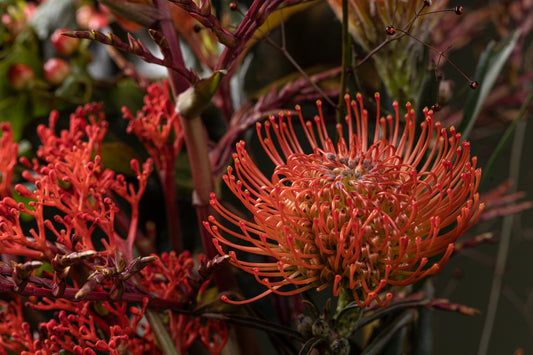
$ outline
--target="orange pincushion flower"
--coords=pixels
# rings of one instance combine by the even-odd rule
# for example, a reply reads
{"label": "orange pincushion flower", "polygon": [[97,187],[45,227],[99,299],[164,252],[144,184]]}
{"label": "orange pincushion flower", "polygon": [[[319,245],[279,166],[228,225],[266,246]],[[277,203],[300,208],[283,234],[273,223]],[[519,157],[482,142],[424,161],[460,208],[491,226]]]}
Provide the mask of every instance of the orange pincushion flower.
{"label": "orange pincushion flower", "polygon": [[[375,301],[381,305],[386,304],[392,295],[388,293],[383,300],[380,295],[387,285],[408,285],[437,272],[446,264],[453,250],[455,240],[473,225],[482,209],[477,192],[482,169],[476,169],[476,157],[470,157],[470,146],[453,127],[447,131],[434,121],[432,112],[424,109],[425,119],[420,125],[420,136],[416,139],[415,114],[408,103],[403,132],[400,126],[398,103],[394,102],[395,116],[380,117],[379,94],[376,94],[377,114],[373,141],[368,140],[368,112],[364,109],[361,95],[357,95],[357,102],[346,100],[353,110],[346,118],[348,133],[343,136],[343,124],[336,125],[339,138],[336,146],[327,133],[319,102],[319,115],[311,122],[304,123],[300,108],[296,109],[313,153],[305,153],[296,136],[290,117],[271,118],[264,125],[264,137],[261,124],[256,125],[262,146],[276,166],[271,178],[266,177],[248,155],[244,142],[239,142],[234,156],[235,168],[229,168],[223,180],[253,215],[254,221],[243,220],[221,205],[213,193],[211,203],[220,216],[238,228],[233,230],[211,216],[204,224],[214,237],[213,242],[221,254],[225,254],[222,245],[229,247],[230,263],[253,275],[269,290],[247,301],[227,301],[235,303],[249,302],[271,293],[291,295],[313,288],[321,290],[332,284],[336,297],[342,288],[351,291],[356,302],[362,306]],[[251,262],[244,260],[235,250],[274,258],[276,262]]]}

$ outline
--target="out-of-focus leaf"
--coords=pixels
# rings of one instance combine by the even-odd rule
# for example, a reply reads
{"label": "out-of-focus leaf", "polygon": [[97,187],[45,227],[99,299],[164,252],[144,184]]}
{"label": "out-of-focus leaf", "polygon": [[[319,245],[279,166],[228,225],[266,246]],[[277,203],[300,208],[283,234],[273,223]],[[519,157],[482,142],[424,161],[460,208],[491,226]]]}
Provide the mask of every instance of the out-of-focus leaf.
{"label": "out-of-focus leaf", "polygon": [[287,7],[280,10],[272,12],[267,18],[265,22],[259,28],[256,32],[256,34],[253,38],[248,45],[254,43],[274,29],[278,27],[282,21],[286,23],[287,19],[299,12],[303,11],[311,6],[316,6],[316,4],[312,2],[305,2],[300,4]]}
{"label": "out-of-focus leaf", "polygon": [[0,116],[1,120],[10,122],[13,130],[13,134],[15,142],[19,140],[26,125],[32,121],[31,106],[27,93],[21,93],[20,95],[8,97],[0,101]]}
{"label": "out-of-focus leaf", "polygon": [[371,355],[380,354],[383,349],[389,342],[393,336],[393,335],[411,322],[412,322],[415,317],[416,311],[414,310],[406,310],[391,322],[383,331],[379,333],[371,343],[363,350],[362,355]]}
{"label": "out-of-focus leaf", "polygon": [[106,113],[111,113],[120,114],[123,106],[126,106],[131,112],[135,112],[141,108],[143,104],[143,98],[145,94],[136,84],[132,79],[124,79],[119,81],[114,85],[112,87],[105,90],[93,90],[93,100],[103,102],[106,109]]}
{"label": "out-of-focus leaf", "polygon": [[318,344],[324,341],[325,340],[319,337],[314,337],[305,342],[298,354],[299,355],[308,355],[313,353],[313,351]]}
{"label": "out-of-focus leaf", "polygon": [[[23,197],[18,194],[16,190],[12,189],[12,198],[18,203],[24,203],[24,204],[28,209],[33,211],[35,209],[28,203],[33,200],[27,197]],[[35,218],[31,215],[23,212],[20,215],[22,221],[24,222],[28,222],[33,220]],[[24,182],[23,185],[31,191],[35,189],[34,185],[28,182]]]}
{"label": "out-of-focus leaf", "polygon": [[100,0],[98,1],[110,8],[113,12],[127,20],[132,21],[145,27],[149,27],[164,16],[154,7],[150,3],[116,0]]}
{"label": "out-of-focus leaf", "polygon": [[424,78],[417,96],[415,104],[416,106],[415,113],[416,111],[416,122],[424,122],[424,115],[422,109],[425,107],[431,107],[432,105],[437,103],[437,95],[439,82],[436,78],[435,73],[435,68],[433,67],[425,71]]}
{"label": "out-of-focus leaf", "polygon": [[35,30],[39,38],[43,40],[47,39],[50,34],[54,29],[61,28],[76,28],[75,17],[75,6],[73,1],[69,0],[48,0],[40,4],[30,23]]}
{"label": "out-of-focus leaf", "polygon": [[384,355],[395,355],[402,354],[402,350],[404,349],[404,345],[406,340],[406,336],[408,335],[407,328],[403,327],[396,332],[391,338],[389,342],[385,347],[381,353]]}
{"label": "out-of-focus leaf", "polygon": [[[414,330],[414,334],[413,354],[418,355],[431,355],[433,344],[433,310],[421,307],[418,312],[418,321],[416,322],[416,326]],[[427,298],[433,298],[435,292],[431,277],[423,282],[423,288]]]}
{"label": "out-of-focus leaf", "polygon": [[[235,314],[211,313],[202,313],[202,317],[206,319],[212,319],[224,321],[228,323],[232,323],[237,325],[254,328],[260,330],[270,333],[278,334],[287,337],[303,341],[301,334],[294,329],[260,318]],[[233,311],[236,311],[236,307],[225,303],[225,308],[231,307],[235,308]]]}
{"label": "out-of-focus leaf", "polygon": [[521,32],[515,31],[511,37],[498,44],[494,42],[489,43],[489,44],[481,56],[476,70],[475,77],[479,82],[479,88],[470,92],[466,100],[465,108],[463,117],[458,129],[462,134],[463,139],[467,139],[473,127],[479,113],[485,101],[497,78],[513,49]]}
{"label": "out-of-focus leaf", "polygon": [[147,319],[153,332],[154,336],[157,340],[160,347],[164,355],[178,355],[178,352],[165,326],[157,313],[153,310],[147,309],[145,313]]}
{"label": "out-of-focus leaf", "polygon": [[530,94],[522,106],[517,117],[507,129],[501,138],[496,147],[492,153],[487,163],[483,168],[483,173],[481,183],[482,184],[490,173],[495,163],[500,156],[503,150],[507,145],[510,141],[513,133],[519,120],[524,116],[529,106],[533,100],[533,94]]}
{"label": "out-of-focus leaf", "polygon": [[141,160],[140,155],[131,147],[121,142],[106,142],[102,144],[102,160],[104,167],[112,170],[118,173],[126,175],[133,175],[134,173],[131,168],[130,163],[132,159]]}
{"label": "out-of-focus leaf", "polygon": [[75,102],[81,104],[89,101],[91,96],[92,90],[92,83],[89,77],[85,75],[79,73],[75,73],[67,77],[60,87],[55,90],[55,95],[58,97],[70,102]]}

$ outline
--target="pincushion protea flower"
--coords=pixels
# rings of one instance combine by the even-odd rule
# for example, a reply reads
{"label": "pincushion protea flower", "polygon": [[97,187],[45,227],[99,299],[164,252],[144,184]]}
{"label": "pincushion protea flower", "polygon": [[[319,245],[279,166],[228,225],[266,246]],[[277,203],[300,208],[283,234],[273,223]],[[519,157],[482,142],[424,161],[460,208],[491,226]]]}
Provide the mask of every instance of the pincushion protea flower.
{"label": "pincushion protea flower", "polygon": [[[321,290],[332,284],[335,297],[344,289],[351,292],[357,304],[364,306],[374,301],[383,306],[392,297],[391,292],[381,297],[388,286],[406,286],[437,272],[446,264],[453,251],[455,240],[472,226],[483,208],[477,193],[481,172],[476,166],[477,159],[470,156],[470,146],[453,127],[447,131],[434,121],[432,111],[424,110],[425,120],[420,125],[420,134],[417,140],[414,110],[407,104],[405,128],[401,130],[398,103],[394,102],[395,116],[380,117],[379,94],[376,94],[377,114],[373,140],[369,141],[368,112],[364,109],[362,96],[357,94],[357,101],[346,100],[353,110],[346,117],[348,133],[344,137],[342,124],[337,124],[338,143],[334,144],[327,131],[319,101],[319,115],[311,122],[304,123],[300,108],[295,107],[312,151],[306,154],[296,135],[290,115],[270,118],[264,125],[258,124],[257,131],[264,150],[276,166],[271,178],[264,175],[246,151],[244,142],[239,142],[234,156],[235,168],[230,167],[223,180],[253,216],[253,221],[244,220],[227,209],[212,195],[211,204],[222,218],[237,228],[228,228],[226,223],[211,216],[204,224],[214,237],[213,241],[219,252],[224,255],[223,245],[232,249],[228,254],[233,265],[255,276],[256,280],[268,288],[264,293],[245,301],[224,300],[233,303],[251,302],[271,293],[292,295],[314,288]],[[245,255],[237,251],[265,256],[264,262],[247,262]]]}

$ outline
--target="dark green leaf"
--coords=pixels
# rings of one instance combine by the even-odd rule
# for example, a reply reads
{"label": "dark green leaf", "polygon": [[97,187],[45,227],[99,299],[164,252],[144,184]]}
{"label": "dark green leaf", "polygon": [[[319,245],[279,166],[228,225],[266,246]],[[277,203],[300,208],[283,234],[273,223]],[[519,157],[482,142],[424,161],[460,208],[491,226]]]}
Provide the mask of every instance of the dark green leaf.
{"label": "dark green leaf", "polygon": [[1,120],[10,122],[13,130],[14,141],[19,140],[26,125],[32,121],[31,110],[31,106],[27,93],[22,93],[17,96],[12,96],[0,101],[0,114]]}
{"label": "dark green leaf", "polygon": [[313,353],[313,351],[317,345],[324,341],[325,340],[319,337],[314,337],[305,342],[298,354],[299,355],[308,355]]}
{"label": "dark green leaf", "polygon": [[221,320],[239,325],[252,327],[256,329],[262,330],[267,332],[274,333],[293,338],[297,339],[301,341],[302,339],[301,334],[291,328],[284,327],[279,324],[271,322],[267,320],[253,317],[233,314],[207,313],[203,313],[201,316],[205,318]]}
{"label": "dark green leaf", "polygon": [[407,310],[396,318],[376,336],[374,340],[363,350],[362,355],[372,355],[379,354],[385,347],[396,333],[414,320],[416,314],[416,310]]}
{"label": "dark green leaf", "polygon": [[156,338],[161,349],[164,355],[177,355],[179,354],[171,338],[166,329],[166,328],[158,314],[153,310],[147,309],[145,313],[155,338]]}
{"label": "dark green leaf", "polygon": [[528,107],[533,100],[533,94],[530,94],[529,96],[523,104],[517,117],[507,129],[501,138],[493,152],[490,157],[487,163],[483,168],[483,173],[481,183],[485,182],[485,179],[490,173],[495,163],[500,156],[503,150],[507,145],[510,141],[513,133],[519,120],[524,116],[526,112]]}
{"label": "dark green leaf", "polygon": [[499,43],[491,42],[482,54],[480,58],[478,66],[476,70],[475,78],[479,81],[479,88],[470,92],[466,100],[465,108],[463,117],[458,129],[462,134],[463,139],[467,139],[473,127],[479,113],[500,72],[503,68],[516,43],[520,33],[517,30],[511,37]]}
{"label": "dark green leaf", "polygon": [[107,142],[102,144],[102,159],[104,167],[112,170],[118,173],[126,175],[133,175],[134,173],[131,168],[130,163],[132,159],[141,160],[140,155],[131,147],[121,142]]}

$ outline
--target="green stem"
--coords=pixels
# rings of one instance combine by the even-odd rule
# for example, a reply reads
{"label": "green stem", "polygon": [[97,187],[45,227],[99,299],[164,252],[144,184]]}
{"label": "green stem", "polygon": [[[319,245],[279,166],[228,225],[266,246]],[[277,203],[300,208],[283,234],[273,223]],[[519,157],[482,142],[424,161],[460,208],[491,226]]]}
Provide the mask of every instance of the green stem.
{"label": "green stem", "polygon": [[342,66],[340,87],[339,94],[337,110],[337,123],[342,123],[345,113],[344,95],[346,94],[347,78],[347,71],[349,60],[349,55],[350,39],[348,31],[348,0],[342,0]]}
{"label": "green stem", "polygon": [[[485,320],[479,344],[478,355],[484,355],[488,352],[494,325],[496,321],[496,316],[499,300],[503,285],[503,280],[509,254],[511,239],[513,233],[514,221],[515,216],[511,214],[504,217],[503,222],[501,235],[489,297]],[[521,153],[523,152],[525,136],[526,132],[527,120],[521,119],[527,108],[526,104],[521,111],[520,115],[516,121],[518,125],[514,133],[514,137],[509,170],[509,180],[513,182],[513,186],[509,192],[510,195],[516,192],[520,176],[520,171]],[[526,101],[529,102],[532,96]]]}
{"label": "green stem", "polygon": [[522,106],[517,117],[511,124],[507,129],[495,148],[488,161],[483,168],[483,174],[481,180],[480,185],[483,185],[487,177],[492,170],[494,165],[501,154],[503,150],[507,145],[512,134],[515,130],[518,123],[520,121],[527,111],[527,109],[533,100],[533,94],[530,94]]}
{"label": "green stem", "polygon": [[180,355],[159,316],[156,312],[150,309],[146,309],[145,315],[149,323],[153,333],[157,340],[158,344],[165,355]]}

